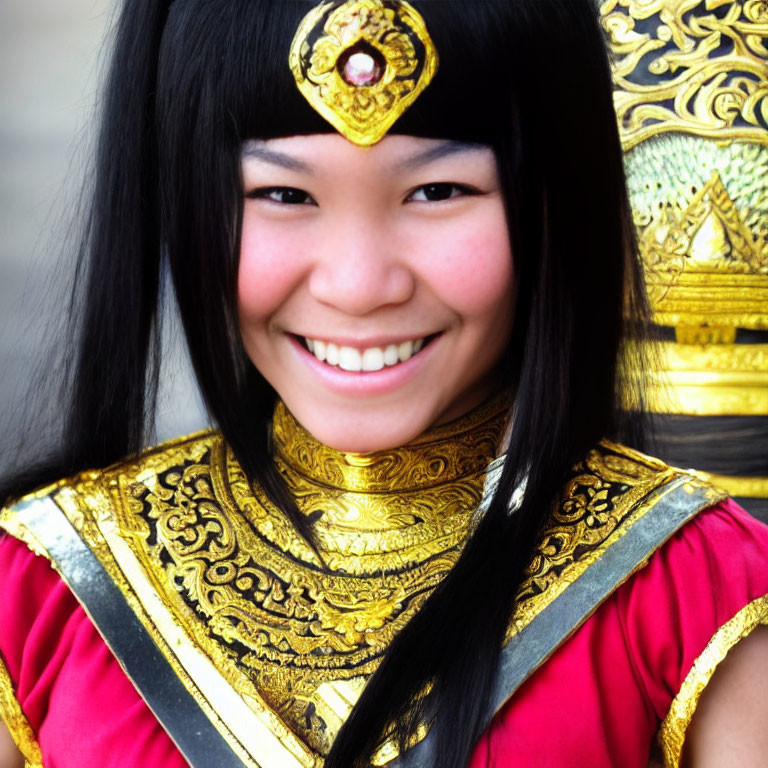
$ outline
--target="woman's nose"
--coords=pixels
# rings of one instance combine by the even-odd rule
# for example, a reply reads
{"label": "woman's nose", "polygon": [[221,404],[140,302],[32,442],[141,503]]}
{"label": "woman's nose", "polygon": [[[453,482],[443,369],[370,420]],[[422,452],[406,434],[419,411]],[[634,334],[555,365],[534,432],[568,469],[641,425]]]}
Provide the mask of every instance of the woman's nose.
{"label": "woman's nose", "polygon": [[331,228],[318,246],[309,283],[309,291],[317,301],[334,307],[350,315],[366,315],[378,309],[407,302],[413,294],[415,287],[415,277],[408,264],[408,260],[398,253],[392,236],[374,223],[357,220],[347,220]]}

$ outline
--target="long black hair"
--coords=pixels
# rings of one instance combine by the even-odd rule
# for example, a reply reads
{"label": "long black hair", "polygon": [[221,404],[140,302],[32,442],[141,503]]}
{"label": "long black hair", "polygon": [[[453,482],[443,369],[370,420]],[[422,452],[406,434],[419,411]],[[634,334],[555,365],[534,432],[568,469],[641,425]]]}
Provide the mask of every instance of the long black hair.
{"label": "long black hair", "polygon": [[[622,344],[646,318],[611,96],[610,73],[594,0],[412,0],[425,19],[440,56],[440,68],[432,84],[393,128],[393,132],[480,142],[494,149],[503,185],[517,285],[514,325],[499,384],[515,391],[515,410],[506,462],[496,497],[454,568],[420,612],[396,638],[335,743],[326,763],[329,768],[366,765],[382,734],[394,725],[403,744],[420,722],[434,718],[435,764],[445,768],[465,767],[482,730],[501,641],[541,522],[555,501],[569,469],[603,436],[622,437],[631,422],[619,415],[633,386]],[[243,140],[332,130],[299,95],[287,66],[289,46],[298,23],[314,4],[309,0],[123,0],[106,92],[93,207],[84,241],[76,365],[63,468],[68,472],[109,463],[142,447],[157,381],[158,289],[165,265],[169,266],[195,371],[206,405],[249,476],[260,483],[308,538],[312,535],[283,488],[271,461],[269,430],[276,394],[249,362],[240,340],[235,296],[242,207],[239,153]],[[527,486],[521,509],[509,516],[507,499],[526,476]]]}

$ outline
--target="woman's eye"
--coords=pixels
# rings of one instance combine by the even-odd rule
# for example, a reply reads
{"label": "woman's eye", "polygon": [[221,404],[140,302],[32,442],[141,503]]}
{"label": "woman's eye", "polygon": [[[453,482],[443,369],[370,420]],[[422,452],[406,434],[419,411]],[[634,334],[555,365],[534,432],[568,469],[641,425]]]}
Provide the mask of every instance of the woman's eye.
{"label": "woman's eye", "polygon": [[265,199],[283,205],[292,205],[315,204],[314,201],[308,193],[300,189],[288,187],[269,187],[263,188],[255,189],[247,193],[247,197],[251,199]]}
{"label": "woman's eye", "polygon": [[468,187],[454,183],[442,182],[424,185],[416,189],[409,196],[407,200],[417,202],[436,202],[443,201],[468,194],[472,194],[474,190]]}

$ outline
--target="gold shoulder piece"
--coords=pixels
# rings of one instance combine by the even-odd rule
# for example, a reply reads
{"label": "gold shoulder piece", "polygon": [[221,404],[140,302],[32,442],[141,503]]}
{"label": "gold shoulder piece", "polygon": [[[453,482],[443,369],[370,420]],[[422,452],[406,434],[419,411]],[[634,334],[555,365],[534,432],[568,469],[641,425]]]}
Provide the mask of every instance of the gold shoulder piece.
{"label": "gold shoulder piece", "polygon": [[507,635],[508,639],[518,632],[551,603],[605,554],[609,547],[648,512],[665,495],[665,487],[685,477],[686,490],[703,489],[713,505],[727,497],[727,493],[713,487],[702,479],[625,446],[604,440],[576,466],[565,486],[564,492],[541,532],[539,542],[518,595],[518,606]]}
{"label": "gold shoulder piece", "polygon": [[509,406],[502,396],[453,423],[438,427],[401,449],[364,455],[333,452],[315,442],[281,406],[275,417],[275,460],[288,488],[314,529],[317,549],[312,549],[282,512],[245,473],[221,435],[211,433],[171,443],[100,472],[86,473],[49,491],[55,503],[89,548],[181,681],[246,766],[269,768],[317,768],[392,639],[418,610],[459,557],[483,492],[486,467],[496,457]]}
{"label": "gold shoulder piece", "polygon": [[18,511],[28,502],[41,499],[55,499],[58,506],[64,501],[74,516],[73,525],[92,548],[102,538],[94,533],[89,514],[84,510],[110,507],[111,502],[105,491],[105,480],[107,476],[116,477],[127,473],[138,476],[159,472],[166,468],[178,465],[190,451],[196,452],[194,447],[208,443],[218,435],[209,429],[196,433],[178,437],[147,449],[136,457],[123,460],[103,469],[85,471],[42,487],[20,498],[0,510],[0,528],[26,544],[31,551],[50,560],[49,554],[19,518]]}
{"label": "gold shoulder piece", "polygon": [[437,70],[438,57],[421,15],[409,4],[400,0],[350,0],[342,3],[333,0],[323,3],[309,13],[299,26],[290,51],[289,63],[298,88],[313,108],[351,142],[364,147],[377,143],[427,86]]}
{"label": "gold shoulder piece", "polygon": [[681,764],[682,752],[687,731],[697,707],[700,698],[719,665],[733,648],[759,626],[768,626],[768,595],[753,601],[747,605],[717,631],[691,668],[660,727],[658,740],[664,756],[664,768],[678,768]]}

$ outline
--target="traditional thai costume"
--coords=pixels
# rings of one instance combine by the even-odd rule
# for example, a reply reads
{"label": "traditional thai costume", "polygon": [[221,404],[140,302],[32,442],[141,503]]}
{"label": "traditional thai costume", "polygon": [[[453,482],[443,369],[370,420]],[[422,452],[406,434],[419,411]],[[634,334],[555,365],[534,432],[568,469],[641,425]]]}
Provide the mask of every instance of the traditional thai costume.
{"label": "traditional thai costume", "polygon": [[[494,492],[501,469],[509,403],[501,396],[453,423],[432,429],[402,448],[366,455],[340,453],[318,443],[278,404],[273,423],[274,458],[290,493],[314,532],[313,548],[262,491],[247,478],[221,434],[212,431],[173,441],[108,469],[84,473],[26,497],[2,513],[0,524],[9,533],[0,540],[0,712],[30,765],[51,768],[133,768],[137,766],[245,766],[265,768],[318,768],[366,683],[398,633],[452,568]],[[541,529],[506,636],[485,733],[476,747],[470,767],[574,766],[644,768],[655,755],[667,766],[680,766],[686,731],[706,686],[731,649],[768,619],[768,530],[701,477],[604,440],[576,466]],[[437,56],[416,14],[381,47],[356,44],[359,29],[319,12],[308,17],[290,57],[297,84],[310,103],[345,136],[362,145],[377,142],[434,74]],[[385,736],[373,762],[397,768],[429,764],[429,722],[403,752]],[[613,1],[601,11],[616,49],[640,58],[645,43]],[[355,89],[386,90],[380,114]],[[330,50],[319,27],[339,21],[334,39],[350,43]],[[467,584],[481,599],[495,584]],[[674,23],[665,42],[681,40]]]}

